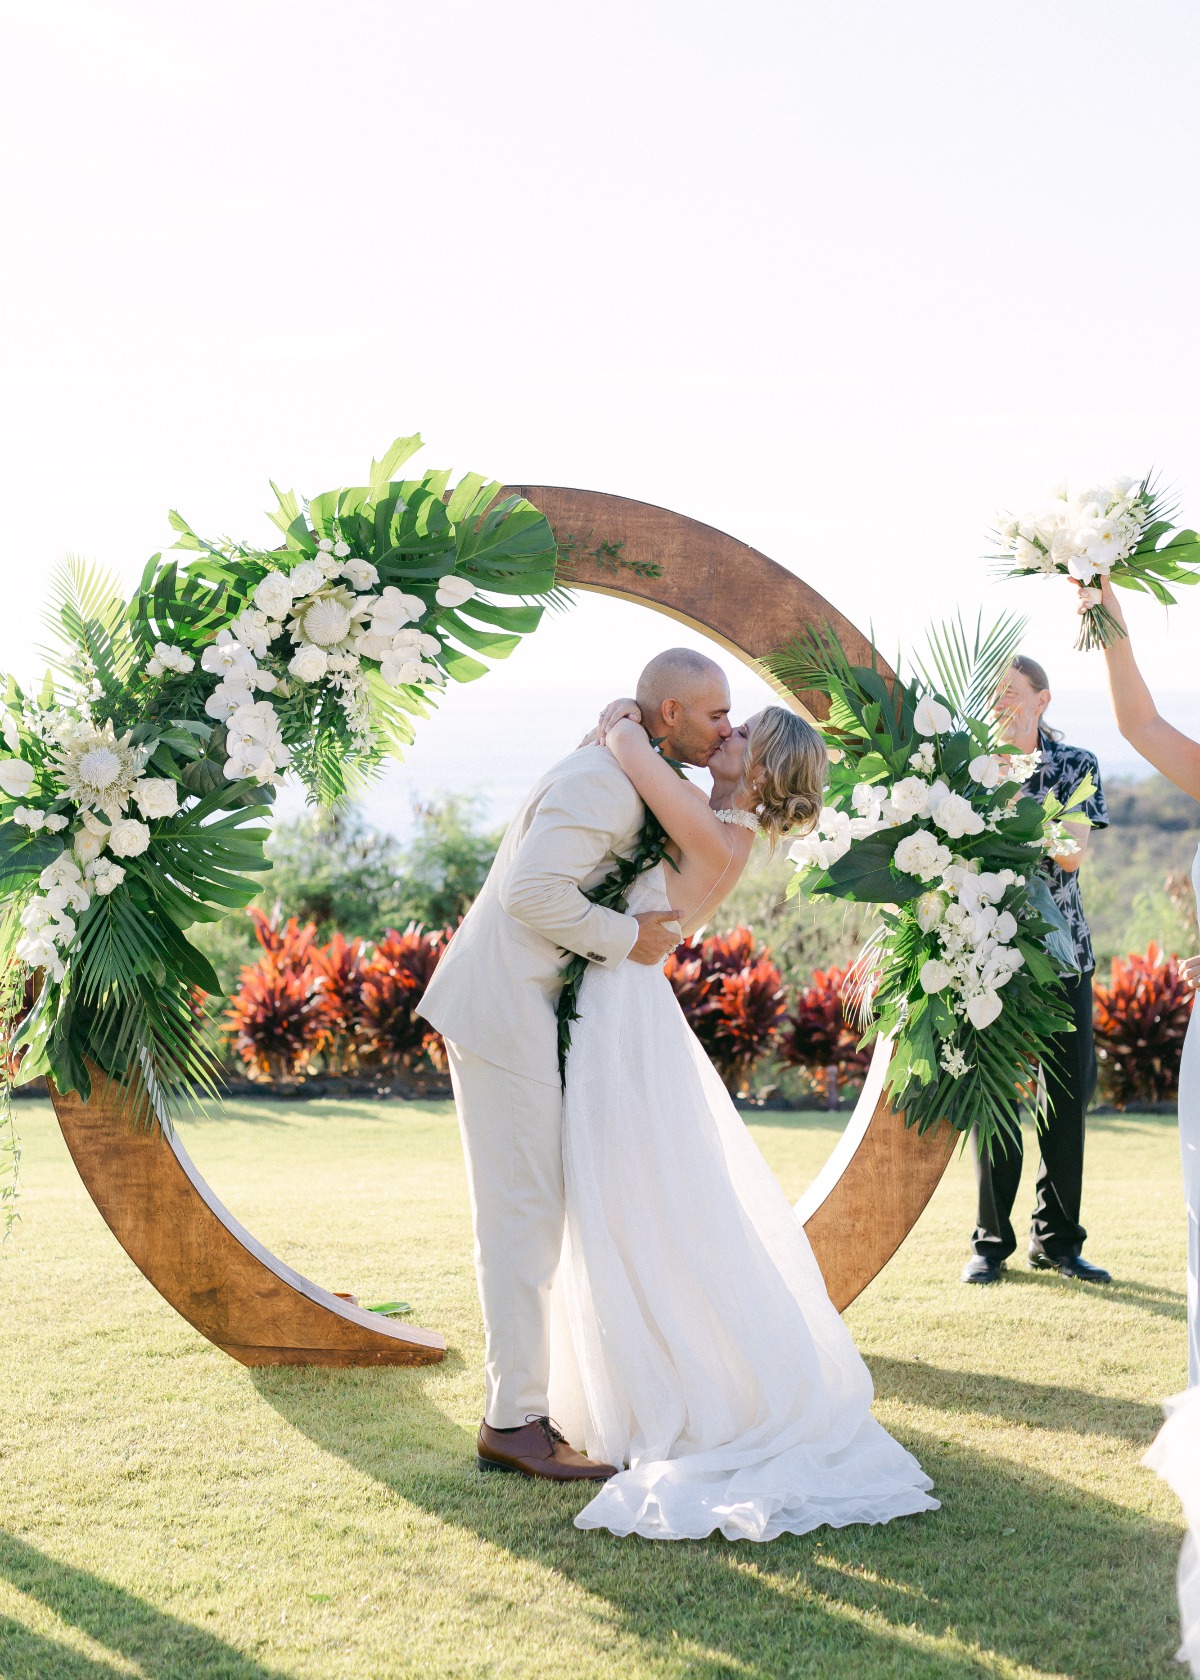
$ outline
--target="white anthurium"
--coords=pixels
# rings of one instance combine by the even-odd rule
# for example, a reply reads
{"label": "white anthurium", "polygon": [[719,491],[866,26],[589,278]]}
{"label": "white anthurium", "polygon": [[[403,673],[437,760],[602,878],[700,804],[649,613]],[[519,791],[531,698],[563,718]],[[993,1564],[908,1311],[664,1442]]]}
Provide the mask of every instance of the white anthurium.
{"label": "white anthurium", "polygon": [[33,767],[20,758],[0,759],[0,787],[9,797],[22,798],[31,790],[35,777],[35,772]]}
{"label": "white anthurium", "polygon": [[111,852],[120,857],[133,857],[141,855],[149,846],[151,835],[149,827],[144,823],[132,818],[123,818],[113,824],[109,834],[108,844]]}
{"label": "white anthurium", "polygon": [[74,834],[73,847],[75,855],[85,865],[98,857],[104,848],[107,837],[107,830],[103,836],[84,828]]}
{"label": "white anthurium", "polygon": [[165,818],[176,814],[179,808],[177,786],[174,780],[165,778],[143,778],[134,784],[133,796],[144,819]]}
{"label": "white anthurium", "polygon": [[377,569],[372,563],[360,558],[346,560],[340,569],[340,575],[346,578],[355,589],[361,591],[371,588],[378,582],[379,575]]}
{"label": "white anthurium", "polygon": [[893,861],[898,869],[927,882],[941,876],[950,863],[952,855],[947,847],[939,843],[934,835],[925,829],[920,829],[898,841],[893,856]]}
{"label": "white anthurium", "polygon": [[914,710],[914,726],[919,734],[926,736],[937,736],[951,732],[953,726],[953,719],[949,709],[931,695],[924,695]]}
{"label": "white anthurium", "polygon": [[983,817],[964,796],[953,793],[948,793],[935,804],[930,803],[930,814],[934,822],[951,840],[983,833],[985,826]]}
{"label": "white anthurium", "polygon": [[478,586],[473,582],[463,577],[449,574],[439,580],[436,592],[436,600],[438,605],[449,608],[455,608],[463,604],[478,592]]}
{"label": "white anthurium", "polygon": [[921,987],[926,994],[937,994],[949,988],[953,980],[953,974],[948,965],[942,961],[930,958],[922,966],[919,976]]}
{"label": "white anthurium", "polygon": [[19,751],[20,743],[20,732],[15,719],[9,712],[5,711],[0,716],[0,733],[7,748],[14,754]]}
{"label": "white anthurium", "polygon": [[978,1030],[984,1030],[994,1022],[1003,1011],[1003,1003],[996,991],[989,989],[975,994],[966,1000],[966,1013],[973,1026]]}
{"label": "white anthurium", "polygon": [[289,577],[280,571],[269,571],[255,587],[252,598],[255,606],[270,619],[282,620],[291,610],[295,595],[295,591]]}
{"label": "white anthurium", "polygon": [[328,669],[329,657],[321,647],[310,643],[300,647],[289,662],[287,671],[299,680],[306,683],[317,681],[325,676]]}
{"label": "white anthurium", "polygon": [[972,780],[989,791],[998,785],[1001,777],[1001,768],[994,754],[987,753],[978,755],[970,760],[968,767],[968,773]]}
{"label": "white anthurium", "polygon": [[929,933],[942,922],[947,903],[945,896],[940,891],[930,891],[921,895],[915,902],[914,911],[919,926],[924,933]]}

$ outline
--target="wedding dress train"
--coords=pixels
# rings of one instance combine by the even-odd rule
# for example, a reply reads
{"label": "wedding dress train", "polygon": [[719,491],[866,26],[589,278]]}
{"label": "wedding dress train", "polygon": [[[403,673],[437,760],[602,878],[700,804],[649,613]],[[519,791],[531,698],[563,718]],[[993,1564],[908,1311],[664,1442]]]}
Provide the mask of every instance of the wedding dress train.
{"label": "wedding dress train", "polygon": [[[615,969],[590,966],[581,988],[566,1085],[563,1126],[567,1227],[554,1301],[550,1404],[557,1420],[592,1456],[629,1467],[608,1481],[576,1519],[577,1526],[662,1539],[702,1538],[717,1529],[729,1539],[766,1540],[826,1524],[877,1523],[939,1507],[919,1463],[871,1416],[872,1380],[828,1294],[803,1228],[687,1024],[662,970],[626,962]],[[667,903],[661,865],[636,882],[629,909],[664,908]]]}

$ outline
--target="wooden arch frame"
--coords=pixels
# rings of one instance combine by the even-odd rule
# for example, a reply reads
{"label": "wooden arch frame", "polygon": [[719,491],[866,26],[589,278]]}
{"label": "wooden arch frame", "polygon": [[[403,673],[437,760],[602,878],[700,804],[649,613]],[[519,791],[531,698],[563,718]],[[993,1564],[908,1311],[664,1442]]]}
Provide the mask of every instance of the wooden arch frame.
{"label": "wooden arch frame", "polygon": [[[430,1364],[443,1358],[446,1342],[438,1333],[381,1319],[313,1283],[277,1259],[230,1215],[194,1168],[178,1137],[132,1129],[120,1112],[120,1092],[97,1072],[91,1100],[51,1090],[59,1123],[85,1187],[124,1249],[168,1302],[202,1334],[244,1365]],[[870,646],[861,633],[805,582],[752,548],[698,521],[642,502],[591,491],[524,484],[513,488],[546,514],[560,542],[573,537],[575,560],[563,568],[563,585],[646,605],[701,632],[764,676],[759,660],[808,625],[830,624],[853,659],[866,661]],[[888,1052],[880,1048],[848,1126],[825,1168],[797,1207],[835,1304],[842,1311],[880,1271],[909,1233],[939,1182],[958,1136],[945,1124],[923,1138],[908,1129],[882,1093]],[[618,544],[622,565],[615,571],[598,570],[584,552],[601,544]],[[789,702],[819,720],[828,706],[821,694],[788,693]],[[660,569],[652,576],[638,575],[638,562]]]}

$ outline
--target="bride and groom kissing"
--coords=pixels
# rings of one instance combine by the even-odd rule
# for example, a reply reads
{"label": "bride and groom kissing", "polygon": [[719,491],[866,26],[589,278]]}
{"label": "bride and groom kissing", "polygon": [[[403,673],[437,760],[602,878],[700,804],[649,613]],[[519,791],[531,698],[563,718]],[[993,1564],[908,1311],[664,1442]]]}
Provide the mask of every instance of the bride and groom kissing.
{"label": "bride and groom kissing", "polygon": [[[477,1442],[480,1468],[599,1486],[575,1524],[658,1539],[725,1537],[756,1540],[937,1509],[921,1466],[871,1415],[872,1380],[831,1300],[801,1224],[685,1020],[661,966],[675,944],[707,922],[741,877],[757,832],[772,840],[810,828],[821,810],[827,758],[819,733],[781,705],[731,726],[728,682],[720,667],[700,653],[674,648],[656,656],[638,679],[636,702],[614,702],[588,740],[541,776],[512,820],[485,884],[427,988],[420,1012],[444,1036],[465,1152],[485,1338],[486,1407]],[[649,810],[669,836],[667,857],[635,878],[623,913],[588,896],[637,845]],[[586,959],[564,1075],[560,1075],[556,1010],[564,962],[574,953]],[[677,773],[671,761],[709,771],[711,794]]]}

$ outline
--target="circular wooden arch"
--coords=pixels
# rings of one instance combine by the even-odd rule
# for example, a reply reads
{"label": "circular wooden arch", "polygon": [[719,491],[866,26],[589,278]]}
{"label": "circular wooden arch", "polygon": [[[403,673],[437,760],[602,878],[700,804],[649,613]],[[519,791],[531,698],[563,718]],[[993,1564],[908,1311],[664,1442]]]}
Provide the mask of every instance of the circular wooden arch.
{"label": "circular wooden arch", "polygon": [[[96,1071],[90,1101],[51,1089],[60,1127],[85,1187],[123,1248],[167,1301],[204,1336],[246,1365],[297,1364],[331,1366],[432,1363],[444,1357],[445,1341],[439,1333],[395,1324],[322,1289],[276,1258],[226,1211],[190,1161],[178,1136],[131,1128],[121,1112],[121,1092]],[[867,662],[868,639],[808,584],[749,546],[693,519],[641,502],[602,493],[546,486],[509,486],[545,513],[560,542],[573,539],[574,561],[563,568],[562,584],[649,606],[703,633],[765,677],[759,660],[809,625],[832,625],[853,661]],[[837,1309],[843,1310],[880,1271],[910,1232],[941,1177],[959,1135],[945,1125],[920,1138],[882,1094],[888,1051],[878,1048],[854,1113],[829,1163],[797,1207]],[[818,720],[828,707],[824,696],[799,690],[785,698]],[[619,545],[617,570],[587,556],[605,545]],[[637,564],[659,569],[656,576],[637,575]]]}

